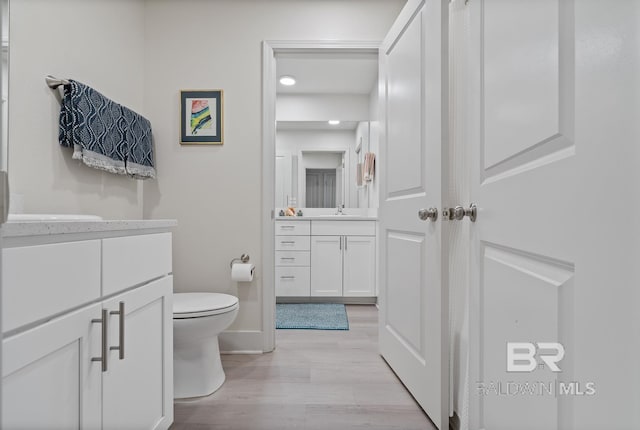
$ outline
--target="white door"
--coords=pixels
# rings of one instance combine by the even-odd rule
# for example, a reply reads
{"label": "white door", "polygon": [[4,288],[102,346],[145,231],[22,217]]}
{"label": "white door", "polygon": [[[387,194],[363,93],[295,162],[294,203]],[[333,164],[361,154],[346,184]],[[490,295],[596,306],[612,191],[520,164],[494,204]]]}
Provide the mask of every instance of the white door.
{"label": "white door", "polygon": [[[110,351],[107,371],[103,375],[103,430],[127,429],[167,429],[173,420],[173,342],[172,277],[169,276],[104,302],[103,306],[110,311],[109,338]],[[124,321],[117,315],[121,301],[124,305]],[[124,344],[123,357],[117,349]]]}
{"label": "white door", "polygon": [[311,296],[328,296],[335,297],[342,296],[343,288],[342,268],[343,260],[342,252],[343,244],[343,236],[311,236]]}
{"label": "white door", "polygon": [[447,247],[441,240],[446,223],[419,220],[418,213],[423,208],[442,207],[442,149],[446,144],[447,88],[447,63],[446,42],[448,11],[448,1],[409,1],[385,39],[379,54],[380,62],[381,114],[381,160],[380,245],[380,310],[379,347],[382,355],[438,428],[448,429],[448,297],[442,268],[446,267]]}
{"label": "white door", "polygon": [[376,256],[375,237],[371,236],[344,236],[343,269],[343,295],[346,297],[371,297],[375,295],[375,262]]}
{"label": "white door", "polygon": [[101,320],[101,306],[96,304],[69,314],[3,340],[2,395],[2,429],[99,429],[101,425],[101,364],[91,359],[101,357],[101,324],[93,324],[92,319]]}
{"label": "white door", "polygon": [[[640,188],[638,131],[639,53],[637,2],[589,0],[572,1],[552,0],[470,0],[470,64],[470,136],[472,147],[472,199],[479,207],[478,217],[471,229],[470,339],[471,429],[607,429],[628,430],[640,428],[637,415],[638,353],[637,299],[640,232],[638,215]],[[515,353],[508,357],[509,342],[525,343]]]}

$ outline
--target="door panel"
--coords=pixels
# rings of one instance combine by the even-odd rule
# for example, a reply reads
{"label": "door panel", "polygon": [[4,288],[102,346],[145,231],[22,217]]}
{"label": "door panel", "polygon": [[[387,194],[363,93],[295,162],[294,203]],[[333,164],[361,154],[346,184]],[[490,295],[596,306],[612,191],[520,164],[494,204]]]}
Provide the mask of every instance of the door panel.
{"label": "door panel", "polygon": [[415,55],[422,50],[422,15],[417,15],[407,26],[403,35],[397,39],[386,55],[388,71],[387,84],[387,124],[388,142],[393,142],[394,150],[388,152],[387,169],[387,194],[391,196],[404,195],[415,192],[424,192],[424,182],[423,167],[424,157],[422,145],[415,145],[422,140],[422,94],[420,90],[423,86],[423,80],[422,55]]}
{"label": "door panel", "polygon": [[387,304],[387,329],[394,332],[394,336],[409,345],[411,350],[419,361],[424,362],[423,325],[421,316],[425,281],[422,268],[422,262],[426,260],[426,248],[424,235],[411,235],[388,230],[387,237],[387,282],[402,280],[399,284],[385,290],[385,300]]}
{"label": "door panel", "polygon": [[[484,125],[484,168],[487,169],[500,163],[535,146],[560,137],[559,98],[560,71],[559,56],[560,45],[559,10],[560,0],[542,0],[533,2],[486,1],[484,13]],[[562,25],[567,24],[565,19]]]}
{"label": "door panel", "polygon": [[448,428],[448,297],[442,268],[447,266],[447,246],[440,240],[447,224],[422,221],[418,218],[419,209],[431,207],[442,207],[442,190],[447,188],[443,176],[442,148],[446,143],[446,133],[442,133],[447,111],[447,57],[446,40],[448,13],[448,1],[409,1],[385,39],[380,52],[380,78],[382,117],[381,123],[380,174],[381,199],[379,212],[380,264],[380,312],[379,345],[381,354],[439,429]]}

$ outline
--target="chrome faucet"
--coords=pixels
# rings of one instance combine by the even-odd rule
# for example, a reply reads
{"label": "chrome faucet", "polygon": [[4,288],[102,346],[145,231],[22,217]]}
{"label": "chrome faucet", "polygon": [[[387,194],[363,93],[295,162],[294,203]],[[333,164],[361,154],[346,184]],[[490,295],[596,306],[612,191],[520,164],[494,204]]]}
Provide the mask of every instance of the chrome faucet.
{"label": "chrome faucet", "polygon": [[344,205],[337,205],[337,210],[336,215],[343,215],[343,211]]}

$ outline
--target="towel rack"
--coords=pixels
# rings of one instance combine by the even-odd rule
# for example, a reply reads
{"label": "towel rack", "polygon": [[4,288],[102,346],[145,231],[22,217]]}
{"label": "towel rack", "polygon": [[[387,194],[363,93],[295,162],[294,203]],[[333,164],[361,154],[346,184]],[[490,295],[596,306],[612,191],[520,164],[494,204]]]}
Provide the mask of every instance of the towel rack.
{"label": "towel rack", "polygon": [[69,85],[70,83],[68,80],[64,79],[59,79],[54,77],[50,75],[45,76],[45,80],[47,84],[50,88],[55,89],[62,85]]}

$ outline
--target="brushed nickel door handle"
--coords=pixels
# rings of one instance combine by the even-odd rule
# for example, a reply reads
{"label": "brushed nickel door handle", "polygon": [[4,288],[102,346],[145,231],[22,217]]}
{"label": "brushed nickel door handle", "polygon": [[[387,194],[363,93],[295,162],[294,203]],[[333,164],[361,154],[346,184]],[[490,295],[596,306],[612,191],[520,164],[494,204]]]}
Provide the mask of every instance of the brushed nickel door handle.
{"label": "brushed nickel door handle", "polygon": [[477,206],[473,203],[468,207],[470,208],[465,208],[459,205],[454,208],[444,209],[443,212],[443,219],[448,220],[462,220],[465,216],[469,217],[471,222],[475,222],[477,218]]}
{"label": "brushed nickel door handle", "polygon": [[119,359],[122,360],[125,358],[125,347],[124,349],[125,341],[125,304],[122,300],[119,303],[119,310],[110,312],[111,315],[119,315],[119,346],[111,346],[109,350],[115,350],[119,351]]}
{"label": "brushed nickel door handle", "polygon": [[91,360],[93,362],[101,362],[101,366],[102,372],[106,372],[108,368],[107,364],[108,348],[108,310],[103,308],[101,319],[92,319],[90,323],[97,323],[102,324],[101,329],[102,342],[101,349],[101,357],[92,357]]}
{"label": "brushed nickel door handle", "polygon": [[419,219],[425,221],[427,220],[436,221],[438,217],[438,209],[436,208],[431,207],[427,209],[420,209],[418,213],[418,215]]}

